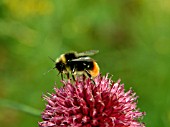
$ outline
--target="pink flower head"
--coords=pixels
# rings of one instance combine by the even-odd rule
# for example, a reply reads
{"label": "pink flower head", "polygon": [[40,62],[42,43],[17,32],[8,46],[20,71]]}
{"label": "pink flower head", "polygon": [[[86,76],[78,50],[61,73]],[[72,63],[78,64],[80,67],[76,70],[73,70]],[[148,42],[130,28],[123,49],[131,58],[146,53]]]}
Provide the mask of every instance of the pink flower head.
{"label": "pink flower head", "polygon": [[145,125],[139,121],[145,113],[141,112],[137,108],[137,97],[135,93],[130,89],[129,91],[125,92],[124,88],[124,84],[120,84],[120,80],[113,82],[107,75],[103,77],[99,76],[94,79],[95,85],[89,78],[83,79],[80,77],[77,78],[75,82],[71,83],[70,80],[66,81],[62,81],[64,85],[62,88],[58,89],[59,88],[54,88],[55,92],[49,96],[44,96],[44,98],[48,103],[46,106],[46,108],[42,114],[43,121],[39,123],[39,127],[145,127]]}

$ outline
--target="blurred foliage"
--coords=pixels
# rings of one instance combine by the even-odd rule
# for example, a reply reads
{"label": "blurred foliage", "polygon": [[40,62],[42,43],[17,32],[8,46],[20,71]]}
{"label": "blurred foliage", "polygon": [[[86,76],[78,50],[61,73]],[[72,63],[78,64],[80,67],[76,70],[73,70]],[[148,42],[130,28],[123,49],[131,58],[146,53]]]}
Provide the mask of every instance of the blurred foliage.
{"label": "blurred foliage", "polygon": [[[61,83],[56,71],[52,71],[44,75],[42,75],[55,65],[47,57],[57,58],[60,54],[71,50],[82,51],[93,49],[97,49],[101,52],[94,56],[100,66],[102,75],[108,72],[113,75],[114,80],[121,78],[127,90],[132,87],[139,97],[138,105],[142,111],[146,111],[147,115],[143,118],[147,127],[170,127],[170,95],[169,91],[170,87],[170,37],[170,0],[158,0],[154,1],[142,0],[109,1],[99,0],[97,1],[61,0],[1,0],[0,2],[0,90],[0,103],[4,102],[2,99],[12,100],[14,102],[30,106],[36,109],[43,110],[45,106],[41,94],[48,92],[52,92],[55,82],[59,88]],[[1,105],[0,112],[0,125],[7,127],[33,127],[38,126],[36,122],[41,121],[41,117],[32,115],[16,110],[7,106]]]}

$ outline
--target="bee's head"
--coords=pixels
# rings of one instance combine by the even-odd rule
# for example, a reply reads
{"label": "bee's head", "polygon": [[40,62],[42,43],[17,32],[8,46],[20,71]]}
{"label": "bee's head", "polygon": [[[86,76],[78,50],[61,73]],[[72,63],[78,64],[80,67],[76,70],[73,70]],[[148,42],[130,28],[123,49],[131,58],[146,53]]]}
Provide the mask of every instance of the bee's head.
{"label": "bee's head", "polygon": [[55,68],[60,72],[58,73],[63,73],[64,69],[65,71],[65,67],[64,63],[61,62],[63,61],[60,61],[55,64]]}

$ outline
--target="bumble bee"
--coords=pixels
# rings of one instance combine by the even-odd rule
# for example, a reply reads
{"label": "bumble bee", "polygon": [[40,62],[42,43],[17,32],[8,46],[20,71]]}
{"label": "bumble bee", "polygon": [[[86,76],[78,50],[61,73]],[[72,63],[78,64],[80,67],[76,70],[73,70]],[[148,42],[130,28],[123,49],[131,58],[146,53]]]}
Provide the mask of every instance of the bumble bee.
{"label": "bumble bee", "polygon": [[92,50],[83,52],[79,53],[75,52],[70,52],[60,55],[60,56],[55,62],[55,67],[52,69],[56,69],[55,68],[59,71],[59,74],[61,74],[61,78],[63,79],[63,74],[66,74],[67,76],[67,78],[69,78],[69,74],[71,74],[74,81],[75,79],[75,75],[83,75],[90,77],[92,79],[98,75],[100,70],[98,65],[95,60],[90,57],[89,56],[93,55],[99,52],[98,50]]}

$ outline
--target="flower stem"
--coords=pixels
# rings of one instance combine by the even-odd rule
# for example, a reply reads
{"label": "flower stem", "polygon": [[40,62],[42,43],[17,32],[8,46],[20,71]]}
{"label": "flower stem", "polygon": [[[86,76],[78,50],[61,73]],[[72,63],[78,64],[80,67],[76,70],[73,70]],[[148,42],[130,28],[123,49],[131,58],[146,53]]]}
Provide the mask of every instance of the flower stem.
{"label": "flower stem", "polygon": [[16,102],[10,100],[4,99],[0,99],[0,106],[8,107],[13,109],[27,113],[31,115],[38,116],[40,116],[41,112],[41,111],[30,106]]}

